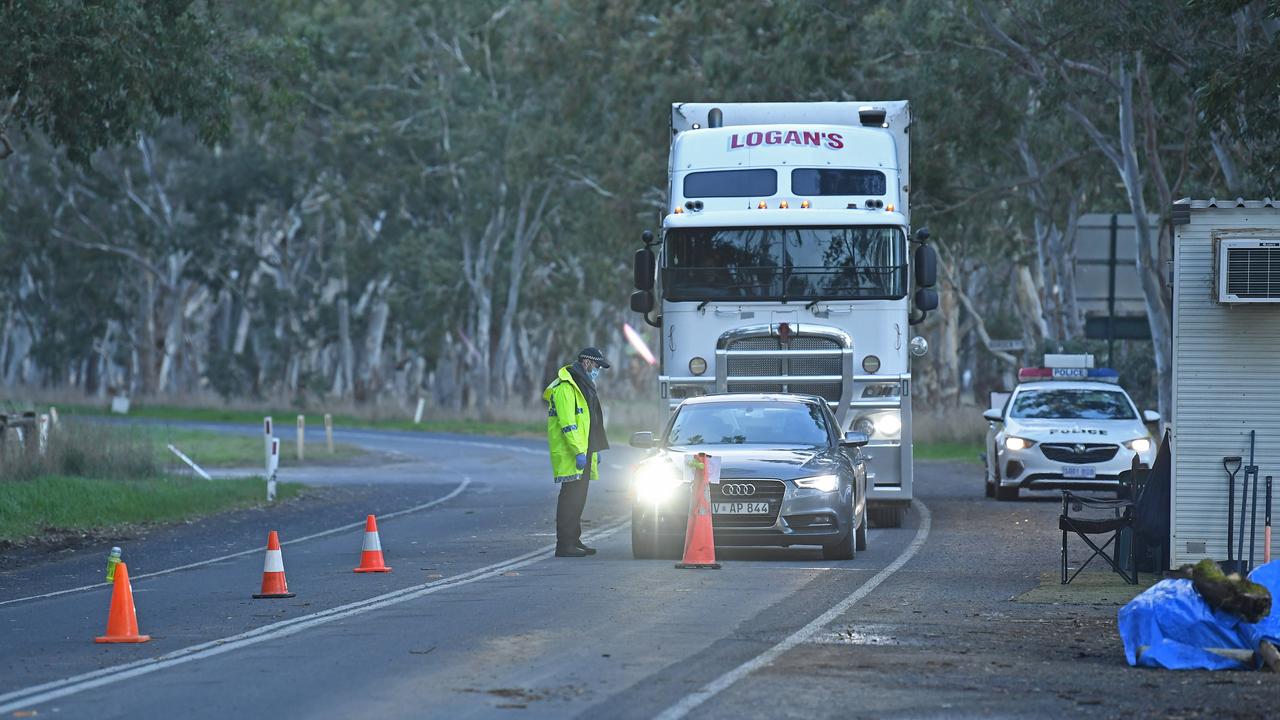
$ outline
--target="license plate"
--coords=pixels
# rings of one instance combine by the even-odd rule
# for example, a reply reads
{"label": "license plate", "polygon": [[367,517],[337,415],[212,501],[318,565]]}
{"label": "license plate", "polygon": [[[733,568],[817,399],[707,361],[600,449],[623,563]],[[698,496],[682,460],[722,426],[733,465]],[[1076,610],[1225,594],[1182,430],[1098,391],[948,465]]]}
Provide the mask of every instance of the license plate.
{"label": "license plate", "polygon": [[713,514],[769,514],[770,510],[769,502],[725,502],[723,503],[713,503]]}
{"label": "license plate", "polygon": [[1064,466],[1062,469],[1064,478],[1088,479],[1096,477],[1096,468],[1092,466]]}

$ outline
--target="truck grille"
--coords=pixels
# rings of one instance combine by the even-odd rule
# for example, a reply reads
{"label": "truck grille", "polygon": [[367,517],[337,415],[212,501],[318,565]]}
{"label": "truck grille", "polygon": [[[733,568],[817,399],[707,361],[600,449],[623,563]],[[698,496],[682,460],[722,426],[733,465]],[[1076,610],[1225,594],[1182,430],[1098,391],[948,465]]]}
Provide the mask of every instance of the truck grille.
{"label": "truck grille", "polygon": [[[785,483],[777,480],[741,480],[722,478],[720,483],[710,485],[711,502],[731,502],[750,501],[755,502],[768,501],[771,512],[767,515],[714,515],[714,527],[721,528],[768,527],[775,524],[785,492]],[[721,490],[728,484],[754,486],[756,490],[754,494],[747,496],[725,496]]]}
{"label": "truck grille", "polygon": [[1117,445],[1109,444],[1041,444],[1041,450],[1045,457],[1052,461],[1073,464],[1085,464],[1105,462],[1111,460],[1117,453],[1119,449]]}
{"label": "truck grille", "polygon": [[[777,383],[749,383],[735,382],[734,377],[764,376],[777,375],[801,379],[806,376],[841,375],[841,359],[837,357],[793,358],[766,358],[734,357],[730,355],[727,359],[726,374],[729,392],[790,392],[816,395],[833,402],[840,399],[842,387],[840,382],[790,382],[785,384]],[[733,342],[726,348],[731,352],[737,350],[838,350],[841,346],[835,341],[827,338],[802,336],[793,337],[787,347],[782,346],[779,338],[770,336],[743,338]]]}

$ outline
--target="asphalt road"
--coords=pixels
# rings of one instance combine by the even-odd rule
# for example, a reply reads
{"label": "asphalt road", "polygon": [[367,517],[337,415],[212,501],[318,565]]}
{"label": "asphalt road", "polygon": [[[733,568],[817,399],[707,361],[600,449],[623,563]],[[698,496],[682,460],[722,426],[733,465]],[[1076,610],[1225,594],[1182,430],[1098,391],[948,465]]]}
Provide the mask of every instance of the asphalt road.
{"label": "asphalt road", "polygon": [[[577,559],[552,558],[555,489],[539,442],[353,430],[337,437],[394,456],[389,464],[299,469],[284,476],[327,487],[321,497],[156,531],[124,543],[146,645],[94,645],[104,628],[110,592],[104,584],[77,590],[102,577],[103,547],[56,553],[0,572],[0,716],[32,711],[69,718],[204,717],[888,717],[1201,716],[1266,717],[1276,694],[1254,674],[1160,673],[1126,668],[1114,629],[1114,607],[1032,606],[1009,601],[1057,566],[1056,506],[1049,502],[1000,503],[983,499],[977,465],[920,464],[917,473],[920,501],[901,529],[871,530],[870,550],[847,562],[823,561],[817,549],[723,549],[723,570],[676,570],[670,561],[635,561],[630,555],[626,497],[619,466],[633,457],[627,449],[608,454],[606,478],[593,486],[586,515],[597,557]],[[261,578],[263,544],[268,529],[280,530],[292,600],[252,600]],[[390,575],[357,575],[363,515],[377,512]],[[1223,699],[1222,682],[1238,685]]]}

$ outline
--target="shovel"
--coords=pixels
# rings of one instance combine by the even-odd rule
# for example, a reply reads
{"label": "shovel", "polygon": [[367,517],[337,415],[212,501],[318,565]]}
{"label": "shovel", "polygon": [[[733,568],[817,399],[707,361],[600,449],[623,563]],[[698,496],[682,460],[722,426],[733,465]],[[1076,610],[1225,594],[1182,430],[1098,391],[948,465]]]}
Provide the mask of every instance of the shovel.
{"label": "shovel", "polygon": [[1234,572],[1239,572],[1241,563],[1234,558],[1234,497],[1235,479],[1242,466],[1242,456],[1228,456],[1223,458],[1224,469],[1228,475],[1228,487],[1229,497],[1227,531],[1227,560],[1219,564],[1224,574],[1230,574]]}

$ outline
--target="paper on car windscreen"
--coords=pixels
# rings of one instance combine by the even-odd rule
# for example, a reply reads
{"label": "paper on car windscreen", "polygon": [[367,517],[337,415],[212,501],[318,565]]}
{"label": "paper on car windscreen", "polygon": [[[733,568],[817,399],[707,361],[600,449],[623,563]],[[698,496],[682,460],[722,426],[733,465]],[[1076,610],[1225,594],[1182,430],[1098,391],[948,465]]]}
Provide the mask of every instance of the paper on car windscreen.
{"label": "paper on car windscreen", "polygon": [[[717,456],[707,455],[708,467],[708,474],[709,482],[717,485],[720,481],[721,465],[722,458]],[[695,478],[694,472],[696,472],[695,463],[697,459],[697,453],[685,453],[683,467],[683,478],[685,482],[692,482]]]}

